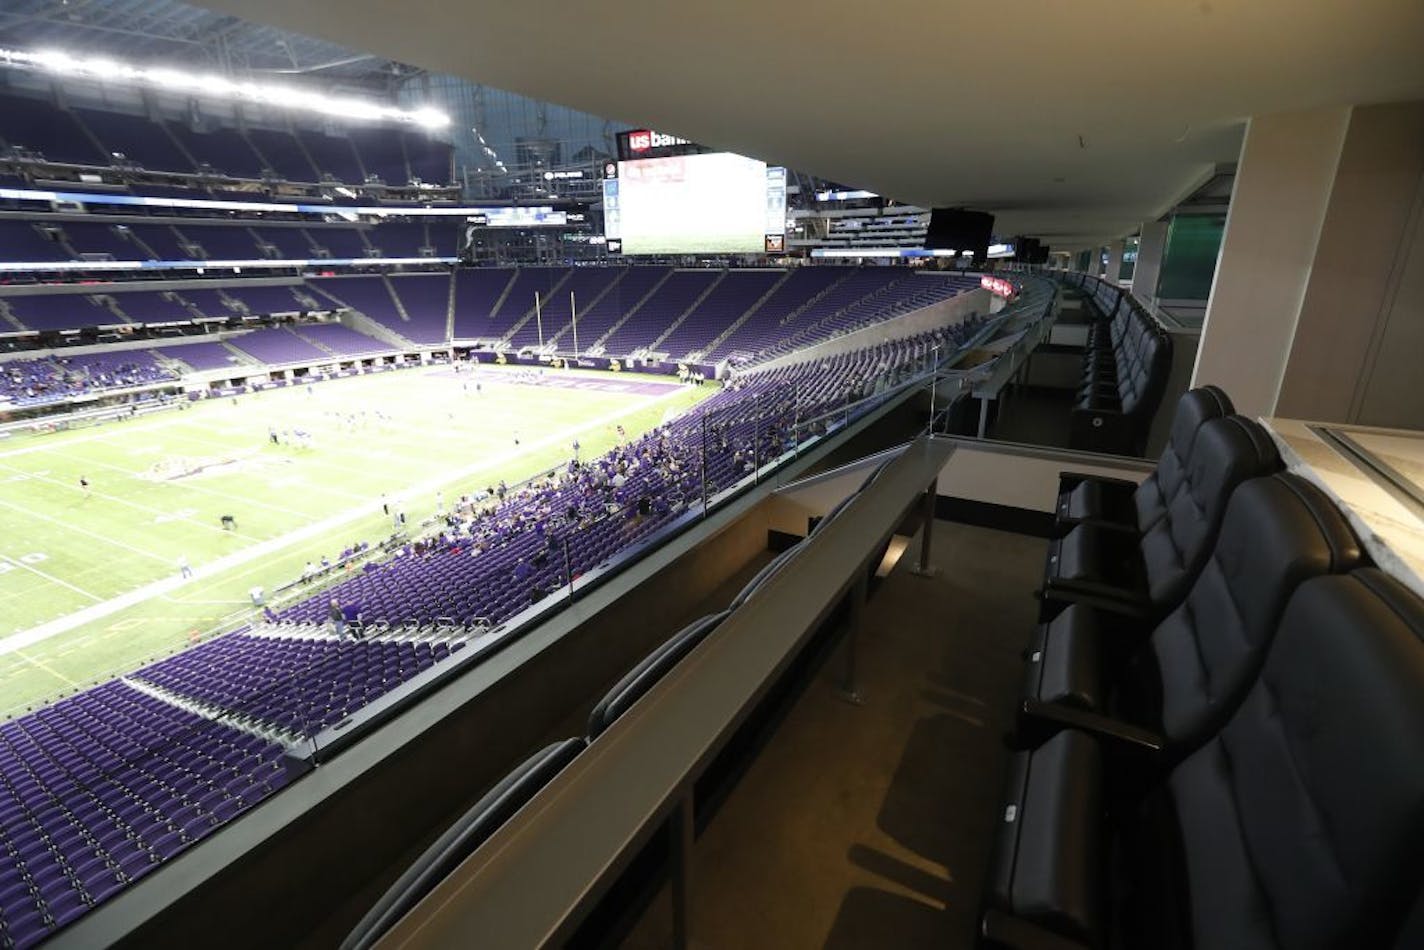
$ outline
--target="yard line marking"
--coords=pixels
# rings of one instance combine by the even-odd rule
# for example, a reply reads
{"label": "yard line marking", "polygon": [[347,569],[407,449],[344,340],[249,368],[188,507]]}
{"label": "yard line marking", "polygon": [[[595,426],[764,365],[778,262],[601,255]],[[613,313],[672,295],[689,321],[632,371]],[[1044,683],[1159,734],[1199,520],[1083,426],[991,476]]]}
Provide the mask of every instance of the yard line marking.
{"label": "yard line marking", "polygon": [[88,592],[66,581],[38,569],[15,558],[0,554],[0,559],[31,572],[47,580],[65,587],[89,599],[102,603],[103,599]]}
{"label": "yard line marking", "polygon": [[[155,485],[170,485],[186,490],[218,497],[252,507],[262,508],[299,517],[311,517],[308,513],[296,511],[285,507],[257,501],[189,482],[165,481],[151,483]],[[143,478],[143,473],[108,462],[73,456],[64,456],[62,450],[57,449],[56,454],[87,465],[95,465],[121,472],[137,479]]]}
{"label": "yard line marking", "polygon": [[[652,408],[684,392],[680,388],[621,407],[617,410],[522,445],[519,450],[485,458],[462,468],[443,473],[410,488],[411,495],[427,495],[486,470],[557,445],[566,444],[578,434],[613,423],[633,413]],[[187,580],[170,576],[57,619],[0,639],[0,656],[12,652],[184,586]],[[194,567],[194,579],[208,578],[249,562],[266,557],[380,511],[380,499],[374,499],[323,520],[305,525],[287,534],[254,544],[213,561]]]}
{"label": "yard line marking", "polygon": [[111,545],[123,548],[136,554],[169,564],[173,563],[172,559],[156,554],[121,541],[113,539],[79,526],[0,499],[0,504],[27,516],[50,522],[72,531],[86,535]]}
{"label": "yard line marking", "polygon": [[66,683],[71,687],[78,688],[80,684],[61,673],[40,660],[27,656],[22,652],[16,651],[16,655],[32,665]]}
{"label": "yard line marking", "polygon": [[[113,495],[96,491],[91,488],[88,495],[104,499],[158,516],[169,516],[170,512],[160,509],[154,508]],[[227,531],[218,525],[211,525],[190,516],[175,519],[196,525],[205,529],[223,534],[235,536],[251,542],[258,542],[260,539],[234,531]],[[27,474],[38,480],[66,487],[72,487],[67,483],[51,477],[34,475],[1,463],[0,467],[15,472]]]}

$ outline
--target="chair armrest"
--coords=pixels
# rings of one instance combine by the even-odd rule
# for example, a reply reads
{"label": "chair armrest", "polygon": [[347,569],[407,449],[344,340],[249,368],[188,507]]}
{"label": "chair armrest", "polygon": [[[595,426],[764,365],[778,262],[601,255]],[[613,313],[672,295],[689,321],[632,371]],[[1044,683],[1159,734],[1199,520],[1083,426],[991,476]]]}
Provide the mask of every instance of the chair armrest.
{"label": "chair armrest", "polygon": [[994,909],[985,910],[981,923],[981,935],[988,946],[1016,950],[1088,950],[1087,945],[1063,936],[1024,920]]}
{"label": "chair armrest", "polygon": [[1100,518],[1086,518],[1058,516],[1055,521],[1056,526],[1061,530],[1066,529],[1070,530],[1080,525],[1086,525],[1095,529],[1116,532],[1137,537],[1139,533],[1136,526]]}
{"label": "chair armrest", "polygon": [[1046,584],[1039,594],[1047,613],[1056,615],[1058,609],[1077,603],[1119,616],[1135,620],[1147,620],[1152,614],[1150,602],[1139,593],[1131,589],[1104,584],[1070,579],[1053,579]]}
{"label": "chair armrest", "polygon": [[1110,486],[1118,486],[1130,490],[1135,490],[1139,484],[1130,480],[1094,474],[1068,471],[1059,471],[1060,492],[1066,487],[1075,487],[1085,482],[1093,482]]}
{"label": "chair armrest", "polygon": [[1056,703],[1045,703],[1035,699],[1025,699],[1020,706],[1020,722],[1025,732],[1043,733],[1050,735],[1067,728],[1076,729],[1103,740],[1114,748],[1138,754],[1154,755],[1161,752],[1165,742],[1163,737],[1149,730],[1087,710]]}

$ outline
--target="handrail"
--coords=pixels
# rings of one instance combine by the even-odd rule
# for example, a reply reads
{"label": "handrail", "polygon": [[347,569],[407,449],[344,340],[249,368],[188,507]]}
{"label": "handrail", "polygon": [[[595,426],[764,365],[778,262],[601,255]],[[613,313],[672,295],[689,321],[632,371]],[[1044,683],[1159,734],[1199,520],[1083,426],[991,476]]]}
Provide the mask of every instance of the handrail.
{"label": "handrail", "polygon": [[386,935],[381,947],[490,946],[541,946],[567,938],[625,863],[663,822],[847,591],[851,590],[954,451],[953,441],[921,437],[896,459],[845,510],[766,583],[777,595],[751,598],[601,736]]}

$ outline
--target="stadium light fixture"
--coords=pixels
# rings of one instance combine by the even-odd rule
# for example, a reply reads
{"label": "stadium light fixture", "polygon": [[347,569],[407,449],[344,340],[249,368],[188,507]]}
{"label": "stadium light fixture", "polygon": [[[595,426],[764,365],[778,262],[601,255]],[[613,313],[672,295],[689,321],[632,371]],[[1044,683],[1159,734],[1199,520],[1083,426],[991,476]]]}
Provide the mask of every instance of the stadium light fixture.
{"label": "stadium light fixture", "polygon": [[305,90],[244,80],[237,81],[213,74],[201,74],[161,66],[141,67],[104,57],[81,58],[58,50],[24,51],[0,48],[0,64],[36,69],[57,75],[88,78],[96,81],[145,85],[159,89],[217,98],[234,99],[314,112],[347,119],[396,121],[430,129],[442,128],[450,124],[449,115],[429,107],[407,110],[381,104],[373,101],[326,95]]}

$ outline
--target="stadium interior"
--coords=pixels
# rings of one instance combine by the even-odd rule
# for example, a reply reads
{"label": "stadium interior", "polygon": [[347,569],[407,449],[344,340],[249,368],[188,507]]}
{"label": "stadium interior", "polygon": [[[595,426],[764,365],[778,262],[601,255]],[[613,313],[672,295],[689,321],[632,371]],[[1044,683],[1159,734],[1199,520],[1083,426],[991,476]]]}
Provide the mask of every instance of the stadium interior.
{"label": "stadium interior", "polygon": [[1174,5],[882,6],[382,3],[376,0],[11,0],[0,13],[0,948],[984,948],[990,950],[1424,947],[1424,185],[1424,4],[1220,0]]}

